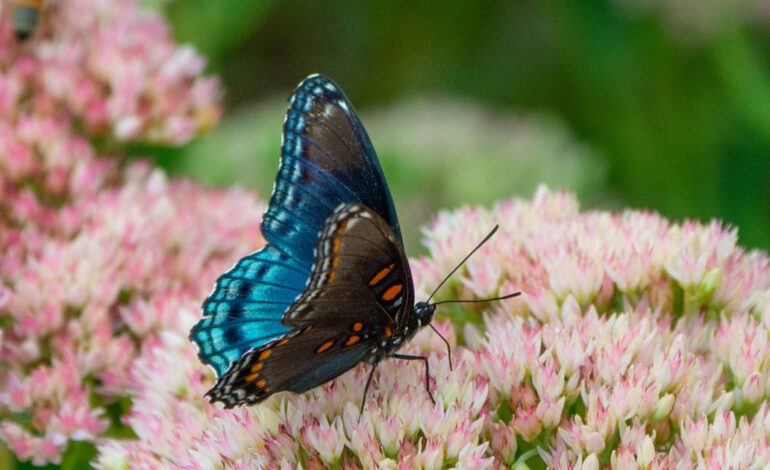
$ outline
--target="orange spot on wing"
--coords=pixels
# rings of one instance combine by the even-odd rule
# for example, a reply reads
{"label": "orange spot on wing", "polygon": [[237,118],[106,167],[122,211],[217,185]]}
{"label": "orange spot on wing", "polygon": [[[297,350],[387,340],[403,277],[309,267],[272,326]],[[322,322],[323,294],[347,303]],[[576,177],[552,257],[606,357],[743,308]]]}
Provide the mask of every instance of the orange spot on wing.
{"label": "orange spot on wing", "polygon": [[265,386],[266,382],[265,380],[259,380],[256,384],[257,387],[262,388]]}
{"label": "orange spot on wing", "polygon": [[277,343],[276,344],[275,346],[277,347],[282,346],[289,342],[289,340],[290,339],[287,338],[283,339]]}
{"label": "orange spot on wing", "polygon": [[357,335],[353,335],[348,338],[345,344],[346,346],[350,346],[355,344],[360,341],[361,337]]}
{"label": "orange spot on wing", "polygon": [[334,280],[336,275],[336,271],[332,271],[329,273],[328,282],[328,283],[332,283]]}
{"label": "orange spot on wing", "polygon": [[395,265],[393,263],[385,268],[384,268],[377,273],[369,282],[369,286],[373,286],[377,284],[391,272]]}
{"label": "orange spot on wing", "polygon": [[333,346],[334,342],[334,340],[330,340],[320,345],[316,350],[317,353],[321,353],[329,349]]}
{"label": "orange spot on wing", "polygon": [[401,292],[402,288],[402,284],[395,284],[386,290],[384,294],[382,295],[382,299],[386,301],[390,301],[392,300]]}
{"label": "orange spot on wing", "polygon": [[363,323],[361,322],[355,322],[352,327],[353,331],[357,332],[361,331],[363,327]]}
{"label": "orange spot on wing", "polygon": [[300,332],[300,334],[304,334],[310,332],[313,328],[313,326],[311,325],[306,327]]}
{"label": "orange spot on wing", "polygon": [[253,366],[252,366],[251,370],[254,374],[255,373],[261,370],[263,366],[263,364],[262,362],[258,362],[258,363]]}
{"label": "orange spot on wing", "polygon": [[245,380],[249,382],[253,382],[259,375],[258,373],[253,373],[245,378]]}
{"label": "orange spot on wing", "polygon": [[385,333],[386,337],[391,337],[392,335],[392,330],[390,326],[386,326],[385,329]]}
{"label": "orange spot on wing", "polygon": [[332,241],[333,245],[332,246],[333,253],[337,253],[340,249],[341,242],[340,239],[343,231],[345,230],[347,223],[346,221],[342,221],[338,226],[333,236]]}
{"label": "orange spot on wing", "polygon": [[260,362],[263,361],[269,357],[272,351],[271,349],[267,349],[267,350],[262,351],[259,356],[258,359]]}

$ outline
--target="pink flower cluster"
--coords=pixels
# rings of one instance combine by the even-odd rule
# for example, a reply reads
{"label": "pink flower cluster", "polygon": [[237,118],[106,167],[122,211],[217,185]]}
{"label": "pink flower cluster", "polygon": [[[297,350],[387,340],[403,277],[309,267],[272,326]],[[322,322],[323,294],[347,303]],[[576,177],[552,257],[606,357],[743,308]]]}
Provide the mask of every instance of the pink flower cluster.
{"label": "pink flower cluster", "polygon": [[180,46],[174,42],[165,20],[159,15],[138,9],[136,0],[63,0],[48,3],[34,37],[27,43],[21,44],[13,38],[7,13],[0,25],[0,116],[15,116],[19,122],[28,117],[47,117],[59,120],[70,119],[88,135],[98,135],[119,141],[134,141],[182,144],[217,123],[219,115],[217,80],[202,75],[206,62],[189,46]]}
{"label": "pink flower cluster", "polygon": [[412,261],[419,297],[423,297],[496,222],[501,228],[439,296],[443,298],[475,298],[522,289],[522,298],[471,308],[440,308],[450,318],[434,322],[454,347],[454,371],[449,368],[445,346],[431,330],[421,331],[404,350],[429,355],[436,405],[432,405],[424,389],[424,371],[419,364],[389,359],[379,367],[362,417],[357,412],[369,366],[362,365],[337,380],[302,395],[280,394],[257,406],[224,411],[201,398],[215,378],[198,361],[185,336],[199,314],[194,303],[188,304],[179,323],[164,331],[159,342],[145,348],[131,373],[133,405],[125,421],[137,434],[137,440],[102,440],[97,463],[102,468],[213,468],[328,468],[507,468],[512,465],[544,465],[555,468],[744,468],[757,463],[770,463],[770,349],[766,343],[770,329],[770,264],[765,252],[748,252],[736,245],[736,232],[719,224],[673,223],[651,212],[581,212],[572,196],[540,189],[530,201],[510,200],[489,209],[467,207],[441,215],[425,233],[431,257]]}
{"label": "pink flower cluster", "polygon": [[48,3],[33,39],[23,43],[14,39],[7,14],[0,16],[0,169],[3,177],[0,187],[2,194],[19,193],[20,202],[11,208],[6,197],[2,199],[6,210],[23,219],[36,217],[36,201],[54,207],[69,199],[87,197],[117,178],[115,171],[120,162],[116,155],[123,153],[125,145],[132,142],[167,144],[181,144],[217,123],[219,118],[219,88],[216,80],[202,75],[205,61],[190,48],[175,44],[162,17],[138,10],[135,0],[63,0]]}
{"label": "pink flower cluster", "polygon": [[109,410],[127,399],[128,369],[144,345],[177,321],[177,305],[186,295],[197,303],[232,250],[242,251],[255,241],[260,211],[250,195],[236,191],[205,191],[191,183],[166,181],[165,176],[143,163],[126,164],[118,157],[127,142],[182,143],[218,121],[218,82],[202,75],[203,60],[189,48],[175,45],[162,18],[139,10],[134,1],[63,0],[47,11],[34,37],[22,44],[13,38],[7,16],[0,21],[0,273],[0,439],[18,458],[40,464],[59,461],[70,440],[93,440],[121,423],[111,422]]}
{"label": "pink flower cluster", "polygon": [[0,230],[6,250],[2,257],[2,302],[0,318],[4,325],[0,359],[0,437],[22,459],[34,458],[36,463],[56,461],[69,440],[94,440],[112,425],[104,412],[119,399],[128,396],[128,375],[136,355],[144,348],[152,347],[164,330],[177,329],[180,308],[195,308],[234,252],[249,251],[258,239],[261,209],[250,194],[239,191],[205,191],[189,182],[168,182],[163,174],[139,163],[131,167],[120,187],[104,188],[93,197],[72,203],[52,213],[47,227],[5,225]]}

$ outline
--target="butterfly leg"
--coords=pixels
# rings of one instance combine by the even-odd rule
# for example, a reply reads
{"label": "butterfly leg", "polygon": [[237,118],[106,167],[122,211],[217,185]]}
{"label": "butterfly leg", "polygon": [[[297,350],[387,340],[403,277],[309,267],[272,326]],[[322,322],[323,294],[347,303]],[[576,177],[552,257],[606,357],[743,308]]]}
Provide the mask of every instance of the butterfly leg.
{"label": "butterfly leg", "polygon": [[425,386],[426,384],[426,390],[433,404],[435,404],[435,400],[431,392],[429,382],[430,378],[428,358],[427,356],[418,356],[398,354],[393,354],[391,357],[404,360],[420,360],[424,362],[426,373]]}
{"label": "butterfly leg", "polygon": [[377,367],[378,363],[375,363],[372,368],[368,376],[363,395],[362,400],[360,407],[359,422],[363,413],[367,395],[371,382],[372,382],[374,373]]}

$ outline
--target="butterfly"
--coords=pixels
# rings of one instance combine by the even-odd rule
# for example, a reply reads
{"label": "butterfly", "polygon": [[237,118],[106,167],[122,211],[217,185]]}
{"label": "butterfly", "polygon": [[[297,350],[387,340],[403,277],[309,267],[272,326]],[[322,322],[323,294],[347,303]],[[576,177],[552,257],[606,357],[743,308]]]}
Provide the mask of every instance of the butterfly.
{"label": "butterfly", "polygon": [[414,287],[394,205],[374,148],[352,105],[337,85],[322,75],[312,75],[301,82],[289,100],[289,108],[284,121],[279,170],[261,229],[267,245],[240,260],[220,278],[202,307],[203,318],[191,329],[190,338],[197,345],[199,358],[214,369],[218,379],[207,395],[212,402],[220,402],[227,408],[245,404],[256,404],[278,391],[304,392],[331,380],[365,361],[373,366],[366,382],[362,407],[377,364],[387,357],[424,362],[427,391],[430,398],[428,357],[399,354],[397,350],[423,326],[430,324],[438,303],[414,302]]}

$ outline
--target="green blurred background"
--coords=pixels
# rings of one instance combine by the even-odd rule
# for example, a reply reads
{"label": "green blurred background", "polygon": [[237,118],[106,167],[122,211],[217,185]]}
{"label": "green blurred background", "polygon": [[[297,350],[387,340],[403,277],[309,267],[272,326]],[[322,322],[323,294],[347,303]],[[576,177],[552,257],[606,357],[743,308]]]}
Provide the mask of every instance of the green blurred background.
{"label": "green blurred background", "polygon": [[578,192],[583,207],[615,208],[628,206],[653,209],[673,218],[721,219],[738,227],[742,244],[752,247],[770,248],[770,34],[770,11],[762,0],[456,1],[433,2],[336,0],[332,1],[177,0],[173,2],[156,1],[155,7],[165,10],[179,40],[192,43],[208,57],[211,71],[221,77],[226,93],[226,114],[222,125],[206,137],[180,150],[155,149],[151,152],[171,173],[189,175],[210,185],[240,184],[268,197],[275,173],[286,97],[301,79],[314,71],[329,75],[343,88],[359,112],[379,153],[405,228],[408,252],[418,252],[419,227],[437,210],[465,203],[486,203],[515,195],[529,196],[540,182]]}

